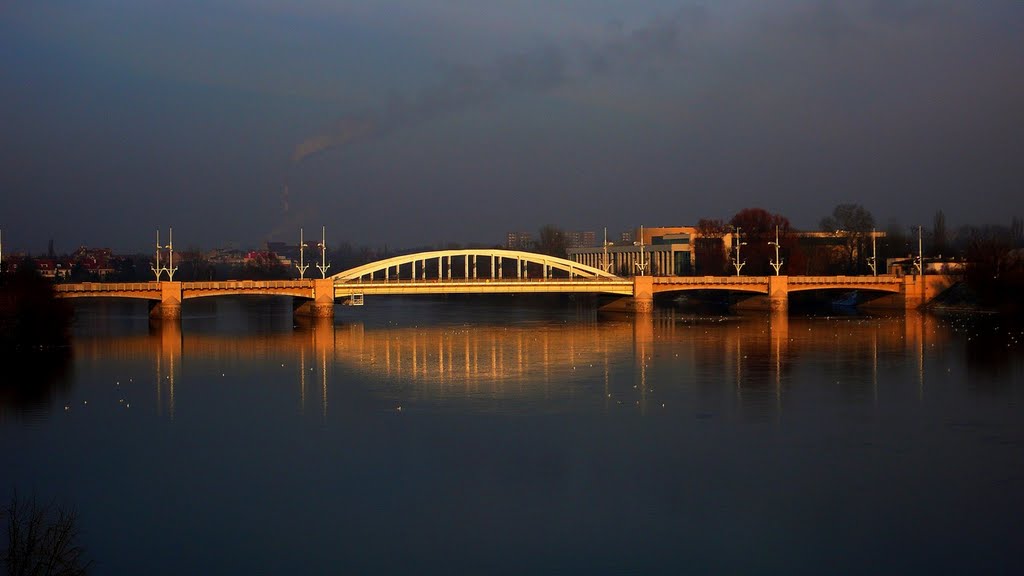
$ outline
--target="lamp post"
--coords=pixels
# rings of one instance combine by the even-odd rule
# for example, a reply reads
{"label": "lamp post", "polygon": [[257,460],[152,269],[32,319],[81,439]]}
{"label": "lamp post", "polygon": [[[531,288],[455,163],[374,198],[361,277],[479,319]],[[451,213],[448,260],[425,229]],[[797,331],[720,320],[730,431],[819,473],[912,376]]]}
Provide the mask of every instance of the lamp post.
{"label": "lamp post", "polygon": [[769,242],[769,245],[774,245],[775,249],[775,261],[770,261],[770,265],[775,269],[776,276],[780,276],[780,269],[783,263],[780,257],[779,252],[780,248],[779,241],[779,235],[778,224],[776,227],[776,238],[774,242]]}
{"label": "lamp post", "polygon": [[608,253],[607,246],[608,248],[607,233],[607,227],[604,227],[603,255],[602,264],[602,270],[608,271],[610,267],[610,263],[608,261]]}
{"label": "lamp post", "polygon": [[647,265],[645,253],[644,237],[643,230],[643,225],[640,228],[640,238],[639,242],[634,242],[634,245],[639,245],[640,249],[640,261],[635,264],[639,271],[639,275],[643,277]]}
{"label": "lamp post", "polygon": [[872,255],[869,257],[867,259],[868,264],[872,271],[873,275],[877,277],[877,273],[876,242],[876,232],[873,228],[872,233]]}
{"label": "lamp post", "polygon": [[740,247],[747,244],[744,242],[740,242],[741,227],[734,227],[736,236],[735,239],[735,253],[733,261],[733,264],[736,270],[736,275],[739,276],[742,268],[745,264],[745,260],[741,262],[740,259]]}
{"label": "lamp post", "polygon": [[173,282],[173,275],[177,268],[173,264],[173,230],[172,226],[169,230],[169,242],[167,247],[169,251],[169,262],[168,266],[165,270],[167,271],[168,275],[168,280]]}
{"label": "lamp post", "polygon": [[300,273],[300,279],[304,279],[304,273],[308,266],[304,264],[304,249],[306,245],[303,238],[303,230],[304,229],[300,228],[300,241],[299,245],[300,251],[300,262],[297,266]]}
{"label": "lamp post", "polygon": [[159,234],[159,228],[156,231],[156,241],[155,260],[155,264],[151,266],[151,270],[155,273],[156,281],[159,282],[163,270],[160,266],[160,259],[161,249],[164,248],[160,245]]}
{"label": "lamp post", "polygon": [[318,245],[320,249],[321,253],[321,264],[316,265],[321,272],[322,278],[326,278],[326,272],[330,265],[326,263],[326,248],[325,231],[325,227],[322,227],[322,240]]}
{"label": "lamp post", "polygon": [[919,274],[923,275],[923,254],[922,231],[922,227],[920,224],[918,227],[918,256],[915,258],[914,265],[917,270]]}

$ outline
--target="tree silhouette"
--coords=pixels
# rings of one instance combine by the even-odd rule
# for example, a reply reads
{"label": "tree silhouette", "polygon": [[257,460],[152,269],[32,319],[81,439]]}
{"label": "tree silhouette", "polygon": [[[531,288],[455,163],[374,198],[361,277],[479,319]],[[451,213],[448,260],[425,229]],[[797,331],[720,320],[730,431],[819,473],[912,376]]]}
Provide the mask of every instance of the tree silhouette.
{"label": "tree silhouette", "polygon": [[40,505],[34,497],[24,501],[14,492],[9,503],[0,510],[0,519],[5,520],[7,546],[3,553],[2,560],[9,576],[77,576],[86,575],[93,562],[84,558],[84,550],[78,543],[77,513],[74,509],[54,504]]}
{"label": "tree silhouette", "polygon": [[845,271],[853,273],[866,267],[866,263],[861,256],[865,251],[865,245],[875,227],[875,221],[873,215],[860,204],[840,204],[835,207],[831,216],[827,216],[820,221],[820,229],[825,232],[832,232],[843,235],[844,241],[843,246],[847,262]]}
{"label": "tree silhouette", "polygon": [[539,232],[539,240],[536,246],[537,252],[561,258],[567,258],[566,236],[563,230],[551,224],[542,227]]}
{"label": "tree silhouette", "polygon": [[938,210],[934,216],[932,249],[931,251],[933,256],[940,256],[944,253],[948,255],[948,241],[945,214],[942,210]]}
{"label": "tree silhouette", "polygon": [[799,258],[795,238],[791,233],[789,220],[782,215],[772,214],[762,208],[747,208],[738,212],[729,222],[732,227],[740,229],[740,241],[746,243],[741,252],[742,257],[747,263],[743,273],[753,275],[761,275],[774,274],[774,269],[769,266],[775,255],[774,247],[770,243],[775,241],[777,228],[781,245],[790,264],[787,269],[794,269],[791,260],[795,257]]}
{"label": "tree silhouette", "polygon": [[4,351],[60,347],[69,345],[71,325],[74,315],[74,309],[68,302],[57,298],[52,282],[42,277],[31,261],[25,260],[12,275],[4,275],[0,283],[0,348]]}
{"label": "tree silhouette", "polygon": [[696,275],[721,275],[726,274],[726,258],[723,237],[729,227],[719,219],[700,219],[697,224],[697,234],[694,240],[694,262]]}

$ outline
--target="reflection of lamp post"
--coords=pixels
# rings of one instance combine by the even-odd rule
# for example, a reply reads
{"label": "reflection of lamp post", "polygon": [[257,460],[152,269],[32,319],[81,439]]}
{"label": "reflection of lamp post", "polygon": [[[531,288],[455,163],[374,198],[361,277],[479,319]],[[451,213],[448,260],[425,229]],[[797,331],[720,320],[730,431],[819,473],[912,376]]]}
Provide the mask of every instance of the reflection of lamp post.
{"label": "reflection of lamp post", "polygon": [[740,237],[741,227],[734,227],[736,236],[735,237],[735,255],[733,260],[733,264],[736,269],[736,275],[739,276],[742,268],[745,264],[745,260],[740,263],[740,247],[747,244],[744,242],[740,242]]}
{"label": "reflection of lamp post", "polygon": [[322,263],[317,265],[318,268],[321,272],[323,278],[326,278],[326,272],[330,265],[326,263],[326,250],[325,231],[325,227],[322,227],[322,240],[318,245],[321,251],[321,257]]}
{"label": "reflection of lamp post", "polygon": [[770,262],[771,265],[775,270],[777,277],[780,273],[780,269],[782,265],[782,260],[780,257],[779,252],[780,248],[779,243],[779,237],[778,224],[776,227],[776,238],[774,242],[769,242],[769,245],[775,245],[775,260]]}
{"label": "reflection of lamp post", "polygon": [[872,233],[872,255],[867,258],[867,262],[873,273],[873,276],[877,276],[877,270],[876,247],[876,232],[873,228]]}
{"label": "reflection of lamp post", "polygon": [[307,246],[303,239],[303,230],[304,229],[300,228],[300,241],[299,245],[300,251],[300,262],[297,266],[300,273],[300,279],[303,279],[305,270],[308,268],[308,265],[304,265],[304,248]]}

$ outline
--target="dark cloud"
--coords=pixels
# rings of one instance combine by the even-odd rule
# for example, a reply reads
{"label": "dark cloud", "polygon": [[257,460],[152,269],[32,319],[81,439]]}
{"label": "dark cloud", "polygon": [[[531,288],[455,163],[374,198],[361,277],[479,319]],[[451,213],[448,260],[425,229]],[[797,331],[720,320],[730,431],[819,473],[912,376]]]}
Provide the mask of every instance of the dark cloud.
{"label": "dark cloud", "polygon": [[340,121],[335,127],[307,139],[297,145],[293,154],[293,163],[297,164],[310,155],[346,144],[358,137],[399,128],[517,94],[550,90],[586,76],[636,70],[652,70],[678,55],[686,33],[694,30],[702,22],[703,10],[688,9],[654,20],[643,26],[627,31],[620,25],[613,26],[610,34],[597,45],[569,46],[546,43],[529,50],[500,55],[491,65],[477,66],[444,62],[438,82],[413,94],[390,93],[379,109]]}
{"label": "dark cloud", "polygon": [[545,223],[594,230],[691,223],[702,217],[727,218],[742,208],[758,206],[786,215],[797,227],[812,227],[839,203],[862,203],[881,221],[925,222],[943,208],[951,224],[999,222],[1021,213],[1024,76],[1024,4],[1015,1],[875,0],[858,3],[734,0],[679,10],[660,0],[614,3],[574,1],[536,5],[496,6],[395,2],[384,8],[320,2],[142,3],[119,12],[103,1],[71,6],[18,4],[0,23],[0,223],[7,243],[40,249],[53,236],[59,248],[87,243],[121,247],[146,242],[155,228],[173,224],[176,241],[211,246],[230,240],[258,245],[267,229],[275,239],[292,239],[300,226],[321,226],[353,242],[397,246],[451,241],[496,242],[510,229],[536,230]]}

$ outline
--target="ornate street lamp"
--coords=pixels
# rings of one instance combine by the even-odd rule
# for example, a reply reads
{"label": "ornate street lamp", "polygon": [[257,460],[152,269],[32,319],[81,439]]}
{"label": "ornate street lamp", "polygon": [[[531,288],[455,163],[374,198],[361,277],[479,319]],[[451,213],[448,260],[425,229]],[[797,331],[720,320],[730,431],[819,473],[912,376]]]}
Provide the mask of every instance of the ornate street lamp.
{"label": "ornate street lamp", "polygon": [[770,265],[775,269],[776,276],[780,276],[780,269],[783,263],[783,259],[780,258],[779,252],[780,248],[779,241],[779,235],[778,224],[776,227],[776,238],[774,242],[769,242],[769,245],[774,245],[775,249],[775,261],[770,261]]}
{"label": "ornate street lamp", "polygon": [[736,275],[739,276],[742,268],[745,264],[745,260],[741,262],[740,259],[740,247],[747,244],[744,242],[740,242],[740,237],[741,227],[735,227],[736,236],[735,239],[735,255],[733,260],[733,264],[736,270]]}
{"label": "ornate street lamp", "polygon": [[326,261],[326,248],[325,231],[325,227],[322,227],[322,239],[318,246],[321,252],[321,264],[316,265],[321,272],[322,278],[326,278],[326,272],[330,265]]}
{"label": "ornate street lamp", "polygon": [[304,264],[304,248],[308,245],[304,242],[303,235],[303,230],[304,229],[300,228],[300,241],[299,245],[300,251],[300,262],[297,266],[300,273],[300,279],[304,279],[304,273],[308,266]]}

